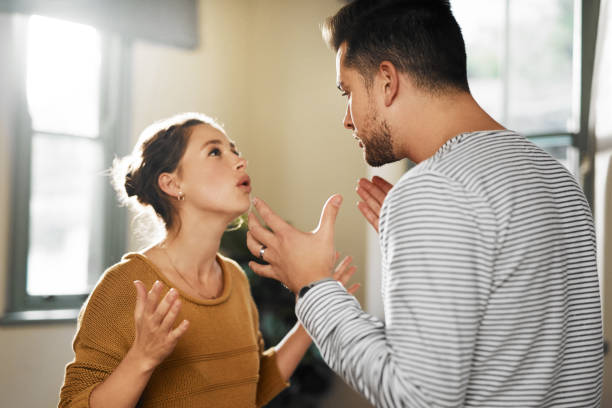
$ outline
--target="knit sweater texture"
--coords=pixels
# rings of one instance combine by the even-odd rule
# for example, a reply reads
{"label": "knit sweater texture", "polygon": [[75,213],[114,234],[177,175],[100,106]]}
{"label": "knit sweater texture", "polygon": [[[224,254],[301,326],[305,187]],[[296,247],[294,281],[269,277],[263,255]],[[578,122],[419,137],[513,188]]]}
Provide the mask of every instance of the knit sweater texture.
{"label": "knit sweater texture", "polygon": [[[218,254],[217,259],[222,268],[224,284],[222,295],[212,300],[195,299],[179,290],[182,306],[176,322],[186,319],[191,323],[187,332],[181,337],[172,353],[154,371],[137,405],[143,407],[262,407],[288,385],[282,378],[278,369],[274,349],[265,350],[259,327],[259,318],[246,275],[237,263]],[[134,341],[134,313],[136,293],[133,281],[139,279],[149,289],[157,279],[169,288],[174,286],[147,257],[137,253],[130,253],[104,273],[81,310],[73,346],[75,358],[66,368],[65,379],[60,394],[59,407],[88,407],[91,391],[108,377],[123,359]]]}

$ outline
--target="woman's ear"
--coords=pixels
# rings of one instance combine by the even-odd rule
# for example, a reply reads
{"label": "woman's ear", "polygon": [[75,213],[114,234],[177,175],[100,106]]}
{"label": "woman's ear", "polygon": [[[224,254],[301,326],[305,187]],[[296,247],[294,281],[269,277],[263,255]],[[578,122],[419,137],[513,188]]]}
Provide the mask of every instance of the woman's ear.
{"label": "woman's ear", "polygon": [[399,80],[400,82],[399,74],[397,70],[393,64],[389,61],[384,61],[380,63],[379,68],[378,75],[382,82],[381,83],[383,95],[383,101],[387,107],[391,105],[395,99],[398,94],[399,88]]}
{"label": "woman's ear", "polygon": [[170,196],[178,199],[182,192],[178,184],[176,179],[176,175],[170,173],[164,172],[159,175],[158,180],[158,185],[161,190]]}

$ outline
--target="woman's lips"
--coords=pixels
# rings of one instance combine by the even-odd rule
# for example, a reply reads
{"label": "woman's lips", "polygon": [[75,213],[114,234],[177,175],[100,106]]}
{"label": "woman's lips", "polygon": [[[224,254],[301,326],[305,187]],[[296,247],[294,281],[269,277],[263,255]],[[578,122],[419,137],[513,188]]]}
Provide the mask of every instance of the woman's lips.
{"label": "woman's lips", "polygon": [[249,193],[251,192],[251,181],[249,176],[247,175],[246,175],[242,177],[237,184],[238,187],[243,190]]}

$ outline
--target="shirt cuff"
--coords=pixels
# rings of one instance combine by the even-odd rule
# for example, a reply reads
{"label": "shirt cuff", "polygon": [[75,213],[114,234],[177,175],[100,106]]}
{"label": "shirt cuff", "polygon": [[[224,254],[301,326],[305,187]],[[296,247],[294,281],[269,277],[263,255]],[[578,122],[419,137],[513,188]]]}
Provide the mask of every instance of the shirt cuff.
{"label": "shirt cuff", "polygon": [[327,280],[319,282],[309,290],[303,297],[299,298],[296,304],[296,315],[304,327],[315,341],[325,338],[327,333],[335,328],[337,321],[342,319],[342,315],[346,313],[347,309],[355,307],[360,310],[359,302],[337,281],[333,280]]}

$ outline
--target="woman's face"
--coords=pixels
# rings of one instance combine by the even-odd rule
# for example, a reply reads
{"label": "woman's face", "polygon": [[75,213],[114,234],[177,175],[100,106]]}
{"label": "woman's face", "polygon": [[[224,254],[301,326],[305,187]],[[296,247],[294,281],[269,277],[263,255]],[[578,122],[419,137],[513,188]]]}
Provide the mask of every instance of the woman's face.
{"label": "woman's face", "polygon": [[234,143],[221,131],[211,125],[198,125],[193,128],[187,144],[186,149],[177,169],[176,174],[178,184],[185,197],[182,206],[184,211],[196,211],[210,213],[227,218],[228,222],[247,211],[250,205],[250,198],[251,186],[250,179],[246,172],[247,161],[241,157]]}

